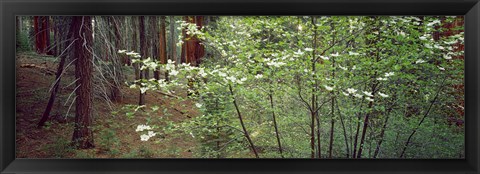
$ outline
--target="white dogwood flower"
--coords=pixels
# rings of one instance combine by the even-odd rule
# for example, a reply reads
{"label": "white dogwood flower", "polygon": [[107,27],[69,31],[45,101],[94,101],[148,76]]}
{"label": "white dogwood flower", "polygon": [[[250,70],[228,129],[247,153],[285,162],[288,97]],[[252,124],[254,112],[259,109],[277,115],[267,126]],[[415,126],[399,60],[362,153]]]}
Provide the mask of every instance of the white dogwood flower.
{"label": "white dogwood flower", "polygon": [[389,73],[385,73],[385,77],[389,77],[394,75],[394,72],[387,72]]}
{"label": "white dogwood flower", "polygon": [[363,92],[366,96],[373,97],[372,93],[364,91]]}
{"label": "white dogwood flower", "polygon": [[150,126],[146,125],[138,125],[136,129],[136,133],[137,132],[145,130],[151,130],[152,128]]}
{"label": "white dogwood flower", "polygon": [[327,89],[325,90],[331,91],[335,88],[325,85],[323,86]]}
{"label": "white dogwood flower", "polygon": [[389,95],[379,92],[377,93],[382,97],[386,98],[390,96]]}
{"label": "white dogwood flower", "polygon": [[347,91],[347,92],[351,94],[356,93],[357,90],[352,88],[348,88]]}
{"label": "white dogwood flower", "polygon": [[416,64],[424,63],[427,62],[422,59],[418,59],[416,62]]}

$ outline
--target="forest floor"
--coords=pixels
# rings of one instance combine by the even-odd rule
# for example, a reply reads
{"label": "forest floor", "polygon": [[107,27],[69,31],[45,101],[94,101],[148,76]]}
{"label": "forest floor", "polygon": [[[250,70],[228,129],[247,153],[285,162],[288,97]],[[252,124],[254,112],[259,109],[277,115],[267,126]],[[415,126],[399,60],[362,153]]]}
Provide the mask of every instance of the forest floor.
{"label": "forest floor", "polygon": [[[151,120],[147,114],[135,114],[134,118],[128,118],[121,110],[122,106],[130,104],[135,106],[138,102],[139,89],[131,89],[122,84],[123,99],[119,102],[114,102],[111,110],[107,102],[97,97],[93,101],[94,124],[93,122],[95,149],[77,150],[69,146],[73,131],[73,125],[75,113],[75,107],[72,101],[75,97],[74,90],[74,64],[70,65],[62,77],[60,87],[49,120],[43,128],[37,128],[37,124],[43,114],[50,96],[49,90],[54,82],[58,61],[55,57],[39,55],[32,52],[17,53],[16,73],[16,150],[17,158],[150,158],[167,158],[171,157],[182,158],[193,157],[192,150],[196,143],[189,134],[178,132],[167,134],[153,138],[149,141],[140,141],[140,133],[135,131],[137,125],[144,124],[149,120],[154,125],[162,126],[160,122],[156,119]],[[189,107],[179,108],[183,106],[193,106],[190,100],[172,105],[172,100],[177,100],[159,93],[150,92],[146,96],[146,104],[156,103],[160,108],[155,114],[159,116],[154,118],[166,117],[164,119],[175,122],[180,122],[198,115],[198,111],[184,108],[195,108]],[[170,115],[164,117],[163,110],[168,108]],[[120,112],[112,115],[112,111]],[[65,61],[67,66],[70,61]]]}

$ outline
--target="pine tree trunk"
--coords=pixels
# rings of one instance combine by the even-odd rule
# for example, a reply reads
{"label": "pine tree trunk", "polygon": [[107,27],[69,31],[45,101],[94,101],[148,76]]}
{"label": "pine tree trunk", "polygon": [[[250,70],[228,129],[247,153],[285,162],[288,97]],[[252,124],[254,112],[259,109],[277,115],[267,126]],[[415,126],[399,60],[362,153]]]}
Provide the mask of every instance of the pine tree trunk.
{"label": "pine tree trunk", "polygon": [[42,116],[42,117],[37,125],[38,129],[39,128],[43,127],[45,123],[48,119],[50,115],[51,110],[55,101],[56,94],[58,91],[60,85],[61,79],[61,74],[63,73],[66,56],[67,55],[62,55],[57,69],[56,76],[53,88],[52,88],[50,97],[46,108]]}
{"label": "pine tree trunk", "polygon": [[[116,60],[116,61],[112,59],[112,65],[115,66],[116,72],[113,72],[114,75],[112,84],[111,99],[114,101],[118,102],[122,100],[122,94],[120,89],[120,85],[123,84],[123,78],[122,65],[126,64],[126,56],[117,54],[117,57],[121,60]],[[115,47],[117,50],[112,50],[114,55],[117,51],[118,49],[122,49],[125,47],[122,41],[122,38],[120,32],[120,23],[118,19],[114,17],[110,17],[110,21],[114,28],[114,32],[115,38],[114,37],[115,43]]]}
{"label": "pine tree trunk", "polygon": [[[150,46],[151,50],[151,57],[155,62],[159,62],[159,49],[160,51],[159,45],[159,41],[158,37],[159,37],[158,18],[157,16],[150,16],[150,33],[151,37],[150,38],[151,42]],[[159,69],[157,69],[153,71],[154,78],[157,80],[161,79],[159,77],[160,72]]]}
{"label": "pine tree trunk", "polygon": [[170,16],[170,30],[171,44],[170,42],[171,48],[171,54],[170,58],[174,61],[176,62],[180,62],[177,58],[176,52],[177,50],[175,32],[175,25],[174,16]]}
{"label": "pine tree trunk", "polygon": [[92,26],[91,17],[87,16],[82,17],[78,16],[74,16],[72,20],[73,35],[76,40],[74,46],[74,58],[76,58],[75,67],[75,76],[78,80],[76,82],[77,87],[75,101],[76,105],[76,109],[74,131],[72,139],[72,144],[77,148],[84,149],[93,148],[94,144],[93,133],[91,129],[93,119],[92,118],[92,77],[93,65],[92,61],[93,57],[91,51],[93,43]]}
{"label": "pine tree trunk", "polygon": [[[167,59],[166,42],[166,25],[165,16],[161,16],[160,19],[160,23],[159,40],[159,48],[160,46],[159,52],[159,56],[161,64],[165,64],[167,63]],[[168,75],[165,75],[165,77],[166,79]]]}
{"label": "pine tree trunk", "polygon": [[41,20],[39,16],[34,16],[34,28],[35,44],[35,51],[40,54],[43,49],[41,47],[41,42],[42,36],[41,38],[40,30],[39,21]]}
{"label": "pine tree trunk", "polygon": [[[140,16],[139,23],[140,44],[140,52],[141,56],[140,59],[142,60],[145,55],[146,57],[147,53],[147,46],[146,48],[147,41],[145,37],[145,21],[144,16]],[[139,105],[145,105],[145,94],[147,93],[142,93],[140,90],[139,95]],[[144,70],[140,70],[140,78],[138,79],[142,80],[145,79],[145,72]],[[139,65],[140,67],[142,66],[140,65]]]}
{"label": "pine tree trunk", "polygon": [[50,41],[50,31],[51,29],[50,18],[49,16],[45,16],[44,19],[44,23],[45,27],[44,31],[45,47],[45,53],[48,55],[53,55],[52,49]]}
{"label": "pine tree trunk", "polygon": [[[138,31],[137,27],[138,21],[138,17],[136,16],[132,16],[132,30],[133,34],[132,43],[132,51],[137,52],[138,52]],[[140,72],[139,63],[133,63],[133,65],[135,73],[135,80],[139,80],[140,78]]]}

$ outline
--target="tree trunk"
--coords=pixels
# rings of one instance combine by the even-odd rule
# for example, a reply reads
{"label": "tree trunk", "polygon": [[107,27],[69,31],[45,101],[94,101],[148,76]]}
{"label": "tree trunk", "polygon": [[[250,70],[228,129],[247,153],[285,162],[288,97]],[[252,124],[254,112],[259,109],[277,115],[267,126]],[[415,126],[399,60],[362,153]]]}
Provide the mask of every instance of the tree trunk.
{"label": "tree trunk", "polygon": [[115,66],[115,70],[119,70],[115,72],[113,72],[114,75],[111,90],[111,96],[110,98],[114,101],[119,102],[123,99],[122,93],[120,89],[120,85],[123,84],[123,78],[122,65],[126,64],[126,55],[115,54],[119,50],[117,49],[122,49],[125,47],[122,41],[122,39],[120,31],[120,23],[118,19],[112,16],[110,19],[111,24],[113,25],[115,38],[114,37],[115,46],[113,51],[112,49],[112,54],[117,55],[116,57],[120,59],[121,60],[116,60],[112,59],[112,65]]}
{"label": "tree trunk", "polygon": [[[132,51],[136,52],[140,51],[138,49],[138,31],[137,27],[138,21],[138,16],[132,16],[132,31],[133,35],[132,42]],[[133,63],[133,65],[135,73],[135,80],[139,80],[140,78],[140,72],[139,63]]]}
{"label": "tree trunk", "polygon": [[427,117],[433,106],[435,104],[442,89],[446,80],[449,76],[445,76],[445,77],[442,82],[438,88],[437,92],[434,98],[431,102],[427,110],[422,118],[418,124],[409,136],[403,147],[402,151],[399,157],[399,158],[403,158],[408,146],[409,146],[410,143],[413,136],[417,131],[421,125],[424,121],[426,117]]}
{"label": "tree trunk", "polygon": [[[140,42],[140,52],[141,56],[140,59],[143,60],[143,57],[147,55],[147,51],[145,33],[145,27],[144,23],[145,21],[144,16],[140,16],[139,23]],[[139,97],[139,105],[145,105],[145,96],[146,92],[144,93],[143,94],[140,90]],[[144,70],[140,70],[140,78],[138,79],[142,80],[145,79],[146,75]],[[141,67],[141,62],[139,66]]]}
{"label": "tree trunk", "polygon": [[380,148],[382,144],[384,139],[384,135],[386,128],[389,117],[389,114],[392,109],[391,108],[387,111],[389,112],[385,115],[386,117],[384,123],[382,127],[381,132],[379,136],[380,136],[380,138],[379,142],[378,142],[374,153],[373,158],[377,158],[378,153],[379,155]]}
{"label": "tree trunk", "polygon": [[[185,28],[183,32],[184,36],[184,42],[182,46],[182,49],[184,49],[184,53],[182,56],[182,60],[184,57],[185,63],[189,63],[193,66],[198,66],[198,64],[202,61],[200,60],[204,55],[204,48],[199,39],[195,36],[186,35]],[[203,27],[203,17],[201,16],[187,16],[183,19],[188,23],[195,24],[199,30]]]}
{"label": "tree trunk", "polygon": [[45,123],[48,119],[55,100],[56,94],[58,91],[60,84],[61,78],[61,74],[63,73],[66,56],[67,55],[62,55],[57,69],[56,76],[53,88],[52,87],[50,98],[48,102],[47,106],[42,116],[42,117],[37,125],[38,129],[39,128],[43,127]]}
{"label": "tree trunk", "polygon": [[[311,151],[311,158],[315,158],[315,117],[318,116],[317,113],[317,101],[316,97],[317,87],[317,81],[315,80],[315,84],[312,87],[311,108],[310,112],[311,121],[310,125],[311,131],[310,143]],[[315,79],[316,65],[315,56],[316,58],[317,37],[316,22],[315,17],[312,16],[311,19],[312,24],[314,27],[313,48],[311,61],[312,67],[312,71],[313,73],[312,78]],[[321,148],[320,139],[320,135],[318,132],[318,158],[321,158]],[[320,129],[319,117],[317,121],[318,122],[317,129],[321,130]]]}
{"label": "tree trunk", "polygon": [[257,159],[258,158],[259,158],[258,154],[256,150],[256,148],[253,142],[250,137],[248,132],[243,121],[243,119],[240,111],[236,101],[235,95],[233,91],[232,87],[229,83],[229,88],[230,94],[231,94],[233,99],[233,103],[235,107],[238,117],[240,121],[240,123],[242,127],[243,133],[244,131],[244,136],[246,137],[253,152]]}
{"label": "tree trunk", "polygon": [[[374,30],[375,31],[379,34],[376,34],[375,40],[367,40],[367,44],[368,43],[373,47],[375,47],[375,52],[372,51],[370,54],[376,62],[380,62],[380,49],[377,45],[378,41],[379,41],[381,36],[379,31],[377,30],[380,30],[380,26],[372,28],[372,34]],[[370,116],[372,113],[372,111],[368,111],[366,115],[365,116],[363,128],[361,137],[360,142],[359,150],[358,151],[357,158],[361,158],[364,146],[366,134],[368,128]],[[378,73],[375,69],[375,71],[371,79],[373,81],[371,85],[371,93],[372,97],[370,98],[374,99],[375,97],[375,93],[378,83],[378,81],[376,80]],[[370,101],[367,110],[371,110],[373,107],[373,101]],[[381,23],[378,23],[378,25],[381,25]],[[375,18],[377,17],[372,17]]]}
{"label": "tree trunk", "polygon": [[[335,94],[332,90],[331,95],[332,95],[331,102],[331,125],[330,134],[329,153],[329,158],[332,158],[334,138],[334,129],[335,121],[334,117],[335,113]],[[335,57],[332,57],[332,80],[335,80],[335,61]],[[336,32],[334,32],[333,35],[333,41],[331,42],[335,43],[336,42],[335,39]],[[335,30],[335,27],[333,23],[331,24],[332,30],[336,31]]]}
{"label": "tree trunk", "polygon": [[47,55],[53,55],[52,48],[50,41],[50,29],[51,31],[50,22],[50,18],[49,16],[45,16],[44,19],[44,27],[45,25],[44,32],[45,47],[45,51]]}
{"label": "tree trunk", "polygon": [[91,17],[87,16],[82,17],[78,16],[74,16],[71,23],[73,30],[74,39],[77,39],[74,45],[74,57],[76,58],[75,71],[75,76],[78,80],[76,82],[77,87],[75,100],[76,104],[76,109],[74,131],[72,141],[73,144],[76,148],[85,149],[94,147],[93,133],[91,129],[92,123],[92,86],[93,56],[91,52],[93,41]]}
{"label": "tree trunk", "polygon": [[[336,105],[337,109],[341,124],[343,129],[343,133],[345,141],[346,153],[346,158],[349,158],[350,156],[350,152],[348,140],[347,131],[345,127],[345,125],[344,120],[342,115],[338,104]],[[336,102],[336,99],[335,100]]]}
{"label": "tree trunk", "polygon": [[176,48],[177,50],[175,35],[175,25],[174,16],[170,16],[170,30],[171,44],[170,42],[171,48],[170,47],[171,51],[170,50],[171,55],[170,57],[173,61],[177,62],[181,62],[178,60],[177,61]]}
{"label": "tree trunk", "polygon": [[[165,16],[161,16],[160,19],[160,23],[159,40],[159,45],[160,47],[159,52],[160,60],[161,64],[165,64],[167,63],[167,59],[166,42],[166,25]],[[165,77],[166,79],[168,75],[165,75]],[[156,78],[159,79],[159,78],[160,77]],[[159,73],[158,71],[157,73]]]}
{"label": "tree trunk", "polygon": [[41,40],[42,38],[40,32],[39,20],[40,22],[41,18],[38,16],[34,16],[34,28],[35,44],[35,51],[40,54],[43,49],[42,47],[41,49],[42,44],[41,46]]}
{"label": "tree trunk", "polygon": [[[150,35],[151,45],[150,43],[151,51],[151,57],[153,61],[158,62],[159,62],[160,58],[159,57],[159,52],[160,48],[159,41],[159,37],[158,20],[157,16],[150,16],[150,29],[151,27],[150,33],[151,37]],[[157,69],[153,71],[154,78],[157,80],[159,80],[159,73],[160,75],[159,69]]]}
{"label": "tree trunk", "polygon": [[[334,138],[334,127],[335,123],[334,116],[334,112],[335,108],[334,110],[335,103],[334,105],[335,97],[332,97],[331,112],[332,112],[331,117],[331,124],[330,135],[329,152],[329,158],[332,158],[332,154]],[[333,95],[333,92],[332,93]]]}
{"label": "tree trunk", "polygon": [[276,118],[275,111],[274,112],[273,95],[273,90],[271,90],[269,96],[272,112],[272,116],[274,125],[275,132],[277,141],[280,154],[282,158],[284,158],[283,154],[283,150],[280,139],[279,134]]}

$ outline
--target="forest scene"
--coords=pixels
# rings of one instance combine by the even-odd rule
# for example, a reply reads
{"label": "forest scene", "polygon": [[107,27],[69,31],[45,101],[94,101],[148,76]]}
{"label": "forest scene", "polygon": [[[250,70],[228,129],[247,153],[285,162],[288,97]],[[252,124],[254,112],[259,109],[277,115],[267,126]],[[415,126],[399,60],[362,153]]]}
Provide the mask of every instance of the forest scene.
{"label": "forest scene", "polygon": [[16,16],[16,158],[285,158],[448,159],[465,158],[464,81],[464,16]]}

